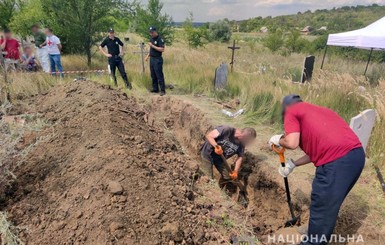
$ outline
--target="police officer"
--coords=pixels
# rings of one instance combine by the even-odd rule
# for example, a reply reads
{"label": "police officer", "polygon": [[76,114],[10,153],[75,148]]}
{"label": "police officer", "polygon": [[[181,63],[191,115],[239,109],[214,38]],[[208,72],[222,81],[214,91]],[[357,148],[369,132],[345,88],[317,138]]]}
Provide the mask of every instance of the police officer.
{"label": "police officer", "polygon": [[[124,81],[127,88],[132,89],[131,83],[128,80],[124,65],[122,58],[124,54],[123,47],[123,43],[120,39],[115,36],[115,32],[112,28],[107,32],[109,32],[109,36],[105,39],[104,40],[99,47],[100,51],[107,57],[108,57],[108,61],[110,68],[110,70],[114,80],[115,86],[117,86],[116,69],[117,67]],[[108,53],[103,49],[107,46]]]}
{"label": "police officer", "polygon": [[165,49],[164,44],[164,40],[160,36],[157,31],[156,27],[149,27],[149,33],[151,37],[150,41],[148,44],[150,47],[150,51],[146,58],[146,62],[150,57],[150,66],[153,88],[151,91],[153,93],[160,93],[161,97],[165,95],[165,83],[163,71],[163,61],[162,54]]}

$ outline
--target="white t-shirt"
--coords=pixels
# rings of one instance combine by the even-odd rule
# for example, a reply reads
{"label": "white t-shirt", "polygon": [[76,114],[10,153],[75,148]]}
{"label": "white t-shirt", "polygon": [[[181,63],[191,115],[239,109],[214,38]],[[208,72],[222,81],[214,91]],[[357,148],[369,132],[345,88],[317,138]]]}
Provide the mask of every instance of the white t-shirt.
{"label": "white t-shirt", "polygon": [[60,51],[57,45],[61,43],[59,38],[57,36],[53,35],[51,36],[47,36],[47,40],[46,38],[47,43],[48,53],[54,55],[60,54]]}

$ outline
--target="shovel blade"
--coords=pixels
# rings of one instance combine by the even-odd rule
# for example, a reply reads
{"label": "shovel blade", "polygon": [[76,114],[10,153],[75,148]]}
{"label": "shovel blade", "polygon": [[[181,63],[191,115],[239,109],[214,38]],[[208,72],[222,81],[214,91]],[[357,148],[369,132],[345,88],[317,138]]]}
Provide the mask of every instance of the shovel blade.
{"label": "shovel blade", "polygon": [[285,228],[288,227],[292,227],[296,225],[298,222],[299,224],[300,218],[301,217],[296,217],[292,219],[287,221],[285,224]]}

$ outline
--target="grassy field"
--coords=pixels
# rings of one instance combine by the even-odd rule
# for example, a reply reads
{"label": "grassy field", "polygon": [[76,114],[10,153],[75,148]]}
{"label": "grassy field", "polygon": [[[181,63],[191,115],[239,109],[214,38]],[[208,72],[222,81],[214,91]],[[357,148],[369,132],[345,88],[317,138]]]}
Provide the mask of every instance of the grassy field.
{"label": "grassy field", "polygon": [[[170,93],[179,94],[203,94],[224,101],[239,99],[243,107],[247,109],[247,119],[245,123],[252,124],[259,123],[270,124],[281,128],[281,122],[279,108],[280,101],[285,94],[296,93],[300,94],[306,101],[331,108],[340,114],[348,123],[351,117],[368,108],[376,108],[380,116],[375,131],[371,140],[370,155],[385,170],[385,162],[382,156],[382,152],[385,146],[383,140],[385,133],[385,123],[382,118],[385,117],[385,78],[385,66],[381,64],[371,64],[368,73],[368,79],[362,75],[365,68],[365,62],[346,60],[336,57],[327,57],[324,69],[320,70],[322,54],[311,54],[316,56],[316,61],[313,80],[309,83],[303,85],[292,83],[299,80],[301,75],[301,68],[305,54],[293,54],[287,57],[272,53],[260,44],[261,34],[249,34],[237,33],[233,36],[239,40],[237,45],[242,48],[236,51],[234,73],[229,75],[229,85],[226,90],[218,91],[213,90],[214,69],[221,63],[230,61],[231,52],[228,48],[229,44],[219,43],[211,43],[200,49],[191,49],[182,41],[178,41],[166,50],[164,70],[167,84],[173,84],[176,88]],[[19,74],[11,74],[12,83],[9,88],[14,98],[37,93],[56,83],[70,81],[78,77],[84,77],[106,83],[112,84],[107,74],[86,74],[69,75],[64,79],[54,79],[43,74]],[[145,75],[141,74],[141,66],[140,55],[133,53],[139,51],[138,43],[147,41],[133,34],[126,34],[131,40],[126,46],[125,64],[130,79],[133,83],[135,89],[133,93],[144,93],[151,83],[147,63]],[[107,59],[95,52],[91,69],[87,67],[85,57],[74,55],[63,56],[63,64],[66,71],[75,71],[93,69],[107,69]],[[6,86],[2,83],[3,91]],[[374,87],[371,83],[379,84]]]}
{"label": "grassy field", "polygon": [[[229,75],[229,85],[226,90],[218,91],[213,90],[214,71],[217,66],[224,62],[230,63],[231,52],[228,48],[229,44],[219,43],[210,43],[203,48],[191,49],[182,41],[178,41],[172,46],[166,48],[164,70],[167,83],[176,87],[168,93],[181,96],[186,95],[205,95],[218,101],[227,102],[238,98],[241,103],[241,107],[246,109],[246,114],[243,118],[242,125],[267,125],[277,132],[282,128],[280,113],[280,102],[283,96],[292,93],[299,93],[305,101],[328,107],[336,111],[349,123],[350,118],[369,108],[374,108],[378,111],[379,117],[368,149],[369,165],[378,165],[385,174],[385,162],[383,152],[385,148],[385,78],[385,64],[371,64],[368,73],[368,79],[362,75],[364,71],[366,63],[343,59],[336,57],[327,57],[324,69],[320,70],[322,54],[316,54],[316,61],[313,80],[305,85],[292,83],[299,80],[302,65],[305,54],[293,54],[287,57],[272,53],[260,44],[261,35],[234,34],[241,49],[236,51],[234,73]],[[107,73],[99,74],[88,73],[75,75],[69,75],[62,79],[53,78],[44,74],[12,73],[10,77],[12,83],[8,86],[1,80],[1,91],[9,90],[13,101],[27,96],[37,94],[58,83],[70,82],[79,77],[83,77],[103,83],[113,85]],[[139,51],[138,43],[144,41],[135,35],[127,34],[131,40],[126,46],[125,64],[129,77],[133,84],[135,90],[126,92],[142,96],[146,96],[151,83],[148,67],[146,63],[146,73],[142,74],[140,55],[132,53]],[[370,216],[378,221],[373,227],[382,229],[381,224],[384,219],[385,206],[381,192],[381,188],[375,176],[374,171],[368,171],[363,177],[369,181],[369,185],[356,191],[360,196],[365,197],[369,193],[374,200],[370,204],[371,212]],[[85,57],[77,55],[68,55],[63,57],[63,68],[68,71],[79,70],[88,70]],[[107,69],[106,59],[96,51],[91,69]],[[123,83],[119,76],[119,87],[124,90]],[[2,104],[3,110],[8,105]]]}

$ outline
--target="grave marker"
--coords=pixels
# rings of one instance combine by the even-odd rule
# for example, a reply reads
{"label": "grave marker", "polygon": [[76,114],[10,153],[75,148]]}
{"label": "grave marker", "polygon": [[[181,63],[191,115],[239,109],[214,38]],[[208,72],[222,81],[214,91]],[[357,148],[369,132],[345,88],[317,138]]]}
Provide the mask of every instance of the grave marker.
{"label": "grave marker", "polygon": [[301,82],[304,83],[306,81],[310,81],[312,79],[313,69],[314,71],[315,56],[307,56],[304,61],[303,72],[302,71]]}
{"label": "grave marker", "polygon": [[139,52],[132,52],[135,54],[139,54],[137,53],[141,54],[142,68],[142,73],[145,73],[145,59],[144,61],[145,57],[143,57],[149,53],[149,52],[145,50],[145,45],[143,42],[139,44],[140,50]]}
{"label": "grave marker", "polygon": [[351,119],[350,126],[356,134],[360,140],[365,150],[365,152],[374,126],[376,121],[376,117],[377,115],[376,111],[372,109],[368,109],[356,116]]}
{"label": "grave marker", "polygon": [[235,57],[234,58],[235,54],[235,50],[240,49],[240,47],[236,47],[236,42],[234,39],[233,44],[233,46],[229,47],[228,48],[232,50],[232,56],[230,66],[231,64],[231,72],[233,72],[234,59]]}
{"label": "grave marker", "polygon": [[214,85],[215,89],[222,89],[225,87],[226,87],[228,80],[228,65],[224,63],[217,68],[215,72],[215,76]]}

